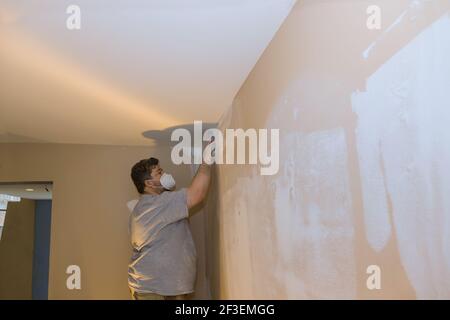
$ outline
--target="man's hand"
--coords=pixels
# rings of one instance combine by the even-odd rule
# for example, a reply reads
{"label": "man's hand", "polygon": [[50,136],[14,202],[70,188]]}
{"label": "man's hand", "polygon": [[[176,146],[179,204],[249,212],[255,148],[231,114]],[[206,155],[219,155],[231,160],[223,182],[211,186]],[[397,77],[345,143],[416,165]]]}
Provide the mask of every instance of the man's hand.
{"label": "man's hand", "polygon": [[214,137],[212,137],[208,144],[205,147],[203,153],[203,163],[209,164],[213,164],[215,161],[215,152],[216,146],[215,142],[213,145],[214,139]]}

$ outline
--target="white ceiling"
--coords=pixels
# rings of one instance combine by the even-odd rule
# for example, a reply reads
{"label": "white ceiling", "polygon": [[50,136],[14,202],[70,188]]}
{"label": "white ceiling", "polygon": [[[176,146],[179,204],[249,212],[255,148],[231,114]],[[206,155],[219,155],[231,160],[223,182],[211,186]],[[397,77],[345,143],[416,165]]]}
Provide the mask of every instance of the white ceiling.
{"label": "white ceiling", "polygon": [[[1,0],[0,5],[0,142],[44,142],[127,145],[146,145],[151,141],[143,136],[143,132],[191,123],[195,120],[217,122],[232,100],[245,79],[289,12],[295,0],[78,0],[62,1],[44,0]],[[66,27],[66,7],[76,3],[81,9],[81,30],[70,31]]]}

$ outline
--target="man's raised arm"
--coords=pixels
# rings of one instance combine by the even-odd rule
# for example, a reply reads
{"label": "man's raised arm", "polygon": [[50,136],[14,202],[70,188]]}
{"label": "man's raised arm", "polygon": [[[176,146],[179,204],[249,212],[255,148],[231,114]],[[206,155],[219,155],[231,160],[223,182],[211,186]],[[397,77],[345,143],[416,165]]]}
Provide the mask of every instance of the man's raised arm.
{"label": "man's raised arm", "polygon": [[190,186],[187,190],[187,204],[189,209],[193,207],[203,201],[206,196],[210,182],[211,178],[211,166],[204,163],[202,163],[199,168],[195,176],[192,181]]}

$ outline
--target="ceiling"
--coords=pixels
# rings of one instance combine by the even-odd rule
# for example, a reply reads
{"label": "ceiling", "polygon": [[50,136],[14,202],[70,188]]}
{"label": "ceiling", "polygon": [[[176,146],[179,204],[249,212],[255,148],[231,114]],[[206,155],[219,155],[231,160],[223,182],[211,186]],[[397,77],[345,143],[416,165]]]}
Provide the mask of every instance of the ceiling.
{"label": "ceiling", "polygon": [[[5,195],[14,196],[26,199],[41,200],[47,200],[52,199],[52,187],[53,189],[52,183],[43,184],[41,183],[17,183],[5,184],[1,183],[0,186],[0,195]],[[32,189],[32,191],[26,189]]]}
{"label": "ceiling", "polygon": [[[224,111],[229,106],[240,87],[294,4],[295,0],[102,0],[55,1],[51,0],[1,0],[0,8],[0,142],[39,142],[126,145],[149,145],[151,140],[142,133],[154,130],[163,130],[169,127],[188,125],[194,121],[217,122]],[[67,7],[75,3],[81,8],[81,30],[70,30],[66,28]]]}

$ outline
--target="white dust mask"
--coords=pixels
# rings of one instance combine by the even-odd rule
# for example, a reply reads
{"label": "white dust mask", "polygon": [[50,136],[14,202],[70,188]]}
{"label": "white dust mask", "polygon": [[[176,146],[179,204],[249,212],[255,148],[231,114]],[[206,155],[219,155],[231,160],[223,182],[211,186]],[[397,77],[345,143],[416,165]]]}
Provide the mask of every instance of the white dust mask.
{"label": "white dust mask", "polygon": [[160,182],[163,187],[168,190],[173,190],[175,187],[176,183],[172,175],[165,173],[163,173],[160,179]]}

